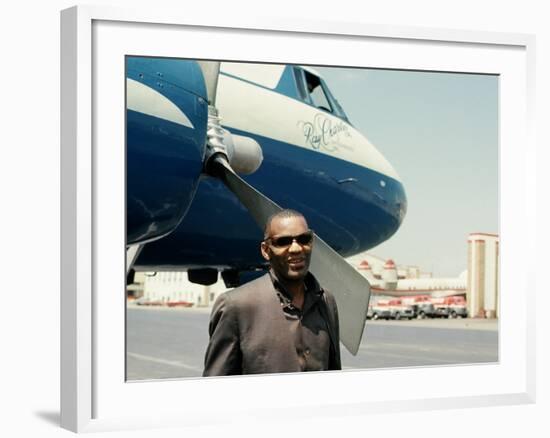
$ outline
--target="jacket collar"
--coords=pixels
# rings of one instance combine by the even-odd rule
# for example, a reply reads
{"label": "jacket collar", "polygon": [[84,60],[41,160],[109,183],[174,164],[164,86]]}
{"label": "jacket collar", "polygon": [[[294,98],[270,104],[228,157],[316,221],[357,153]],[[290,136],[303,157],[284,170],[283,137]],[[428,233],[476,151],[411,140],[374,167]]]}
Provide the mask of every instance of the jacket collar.
{"label": "jacket collar", "polygon": [[[283,307],[294,307],[292,304],[292,296],[278,279],[276,275],[271,268],[268,273],[274,288],[280,300]],[[318,282],[314,276],[309,271],[304,279],[305,287],[305,292],[306,296],[310,296],[313,301],[317,301],[317,299],[321,297],[324,291],[320,286]]]}

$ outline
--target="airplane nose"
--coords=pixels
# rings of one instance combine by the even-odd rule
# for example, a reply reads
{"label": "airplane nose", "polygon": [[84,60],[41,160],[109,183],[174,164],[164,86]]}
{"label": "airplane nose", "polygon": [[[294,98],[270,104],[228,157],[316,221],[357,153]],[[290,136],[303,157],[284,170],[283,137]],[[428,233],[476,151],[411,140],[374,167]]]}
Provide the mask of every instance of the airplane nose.
{"label": "airplane nose", "polygon": [[403,221],[407,212],[407,199],[405,191],[403,185],[400,183],[398,183],[398,187],[394,203],[395,203],[396,215],[400,226]]}
{"label": "airplane nose", "polygon": [[[341,207],[338,211],[338,223],[344,230],[338,236],[333,232],[334,239],[330,243],[336,250],[347,256],[370,249],[390,238],[400,227],[406,215],[407,209],[407,197],[402,183],[396,179],[378,174],[374,175],[372,173],[358,177],[356,182],[346,184],[342,193],[348,196],[340,196]],[[352,205],[353,211],[349,211]]]}
{"label": "airplane nose", "polygon": [[397,231],[397,230],[405,218],[407,210],[407,197],[402,183],[394,180],[387,184],[381,196],[382,202],[378,205],[382,208],[392,217],[396,224],[396,228],[393,232]]}

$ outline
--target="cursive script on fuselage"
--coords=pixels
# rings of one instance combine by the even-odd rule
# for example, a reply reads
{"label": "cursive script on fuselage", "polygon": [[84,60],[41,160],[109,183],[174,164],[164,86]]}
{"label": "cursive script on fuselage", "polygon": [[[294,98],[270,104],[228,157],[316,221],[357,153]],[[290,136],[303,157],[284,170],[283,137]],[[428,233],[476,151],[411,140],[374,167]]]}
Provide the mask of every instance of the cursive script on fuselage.
{"label": "cursive script on fuselage", "polygon": [[298,125],[304,136],[306,143],[314,149],[324,149],[330,152],[334,152],[338,149],[337,144],[339,142],[341,134],[342,135],[350,137],[347,125],[343,122],[339,121],[335,121],[322,114],[317,114],[312,122],[310,121],[299,121]]}

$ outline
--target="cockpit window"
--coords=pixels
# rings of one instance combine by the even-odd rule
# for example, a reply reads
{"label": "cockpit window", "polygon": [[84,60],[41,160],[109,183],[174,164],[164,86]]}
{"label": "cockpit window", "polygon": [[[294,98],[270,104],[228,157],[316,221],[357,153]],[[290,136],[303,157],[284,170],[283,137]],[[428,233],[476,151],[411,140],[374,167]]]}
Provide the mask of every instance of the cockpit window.
{"label": "cockpit window", "polygon": [[336,99],[334,98],[326,84],[320,77],[304,69],[295,66],[294,71],[298,93],[302,100],[318,108],[331,113],[349,122],[348,118]]}
{"label": "cockpit window", "polygon": [[323,89],[320,78],[306,71],[304,71],[307,89],[313,103],[316,107],[324,110],[329,112],[333,112],[328,97]]}
{"label": "cockpit window", "polygon": [[336,98],[332,95],[328,87],[326,87],[326,92],[329,99],[332,104],[333,109],[335,114],[349,122],[349,120],[343,109]]}

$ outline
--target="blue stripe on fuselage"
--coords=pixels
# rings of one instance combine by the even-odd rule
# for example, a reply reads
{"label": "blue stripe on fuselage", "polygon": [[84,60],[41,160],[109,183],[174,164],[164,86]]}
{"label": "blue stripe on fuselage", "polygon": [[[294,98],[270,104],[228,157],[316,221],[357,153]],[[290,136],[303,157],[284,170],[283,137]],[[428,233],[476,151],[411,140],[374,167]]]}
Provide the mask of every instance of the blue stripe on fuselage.
{"label": "blue stripe on fuselage", "polygon": [[[261,144],[265,160],[257,172],[245,178],[249,183],[283,207],[301,211],[317,234],[343,256],[348,256],[371,248],[390,237],[399,227],[406,209],[406,197],[401,183],[372,170],[331,156],[229,128],[233,133],[253,137]],[[241,268],[256,266],[264,262],[260,255],[259,248],[262,232],[238,200],[219,180],[205,176],[200,183],[194,200],[185,217],[174,233],[159,241],[149,244],[143,251],[137,264],[169,268],[173,266],[229,266]],[[386,182],[384,188],[380,182]]]}

